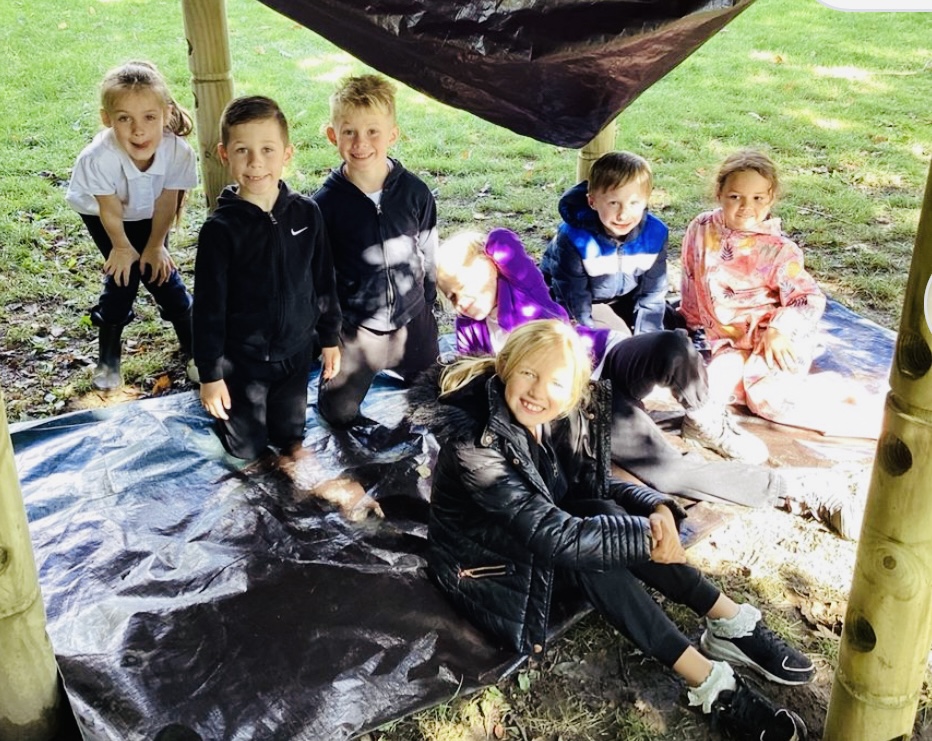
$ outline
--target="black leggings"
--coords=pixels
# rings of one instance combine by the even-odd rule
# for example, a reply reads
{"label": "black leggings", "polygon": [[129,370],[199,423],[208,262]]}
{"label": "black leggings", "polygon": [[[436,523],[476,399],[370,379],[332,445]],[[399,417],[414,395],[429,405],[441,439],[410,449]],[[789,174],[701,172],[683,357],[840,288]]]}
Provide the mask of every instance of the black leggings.
{"label": "black leggings", "polygon": [[[707,580],[699,570],[686,564],[666,564],[647,562],[603,572],[557,571],[557,579],[575,586],[607,621],[645,653],[671,668],[691,643],[646,590],[645,585],[652,587],[670,600],[688,607],[700,616],[706,616],[721,594],[720,590]],[[583,516],[591,516],[596,514],[625,515],[627,511],[611,500],[587,500],[581,502],[565,503],[566,511]]]}
{"label": "black leggings", "polygon": [[[193,299],[184,284],[177,269],[172,271],[168,279],[161,285],[148,280],[148,276],[141,275],[138,261],[133,264],[126,285],[119,286],[112,275],[106,277],[104,288],[97,305],[90,311],[93,323],[123,326],[133,319],[132,309],[141,283],[155,300],[164,319],[171,321],[184,319],[191,307]],[[131,244],[140,254],[145,247],[151,233],[152,219],[124,222],[124,230]],[[104,258],[108,258],[112,249],[112,243],[98,216],[82,215],[83,220],[91,236]]]}

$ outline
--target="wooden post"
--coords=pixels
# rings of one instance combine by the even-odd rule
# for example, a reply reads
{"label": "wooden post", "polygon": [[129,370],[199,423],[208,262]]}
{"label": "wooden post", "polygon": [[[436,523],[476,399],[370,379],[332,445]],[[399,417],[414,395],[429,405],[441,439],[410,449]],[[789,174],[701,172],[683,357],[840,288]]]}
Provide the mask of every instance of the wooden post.
{"label": "wooden post", "polygon": [[54,738],[58,726],[59,698],[55,657],[46,632],[46,620],[22,496],[17,475],[2,392],[0,392],[0,741],[48,741]]}
{"label": "wooden post", "polygon": [[843,626],[841,645],[823,737],[824,741],[895,741],[911,739],[932,633],[932,479],[932,327],[932,171],[930,167],[905,297],[882,429],[878,443],[847,610]]}
{"label": "wooden post", "polygon": [[616,120],[612,120],[586,145],[579,152],[577,162],[577,183],[587,180],[592,163],[601,156],[615,149],[616,129]]}
{"label": "wooden post", "polygon": [[185,30],[188,43],[189,67],[192,73],[192,80],[203,185],[208,208],[213,209],[220,192],[229,180],[216,152],[219,139],[219,120],[223,109],[233,96],[233,85],[227,25],[225,0],[182,0]]}

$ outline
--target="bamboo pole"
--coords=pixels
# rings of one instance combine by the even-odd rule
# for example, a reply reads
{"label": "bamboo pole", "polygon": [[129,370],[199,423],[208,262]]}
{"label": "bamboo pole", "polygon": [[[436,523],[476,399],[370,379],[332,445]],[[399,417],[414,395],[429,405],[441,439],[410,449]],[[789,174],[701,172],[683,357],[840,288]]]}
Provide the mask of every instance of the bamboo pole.
{"label": "bamboo pole", "polygon": [[577,161],[577,183],[587,180],[593,162],[603,155],[615,149],[616,129],[616,119],[609,122],[594,138],[579,151]]}
{"label": "bamboo pole", "polygon": [[233,85],[227,24],[225,0],[182,0],[185,31],[188,43],[189,63],[192,77],[203,186],[208,208],[213,209],[220,192],[229,180],[217,153],[220,116],[225,106],[233,98]]}
{"label": "bamboo pole", "polygon": [[58,688],[57,666],[52,648],[46,633],[46,620],[18,477],[15,466],[3,396],[0,390],[0,741],[50,741],[57,731],[60,698]]}
{"label": "bamboo pole", "polygon": [[930,169],[908,281],[882,430],[877,449],[843,630],[839,657],[823,735],[824,741],[904,741],[911,738],[932,635],[932,391],[932,327],[932,166]]}

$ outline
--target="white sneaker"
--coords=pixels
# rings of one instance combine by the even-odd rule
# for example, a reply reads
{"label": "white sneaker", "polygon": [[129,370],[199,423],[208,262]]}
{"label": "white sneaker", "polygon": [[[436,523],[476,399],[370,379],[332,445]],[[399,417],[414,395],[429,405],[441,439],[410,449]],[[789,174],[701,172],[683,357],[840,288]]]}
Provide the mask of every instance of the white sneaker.
{"label": "white sneaker", "polygon": [[849,480],[844,474],[829,469],[813,467],[782,470],[776,471],[786,484],[786,509],[792,513],[812,517],[845,539],[850,540],[858,540],[863,520],[864,509],[862,500],[852,492]]}
{"label": "white sneaker", "polygon": [[707,405],[700,409],[687,412],[684,418],[682,428],[682,438],[689,443],[707,448],[727,458],[741,461],[750,464],[759,465],[765,463],[769,457],[769,452],[765,443],[757,437],[739,428],[732,418],[723,407],[715,407]]}

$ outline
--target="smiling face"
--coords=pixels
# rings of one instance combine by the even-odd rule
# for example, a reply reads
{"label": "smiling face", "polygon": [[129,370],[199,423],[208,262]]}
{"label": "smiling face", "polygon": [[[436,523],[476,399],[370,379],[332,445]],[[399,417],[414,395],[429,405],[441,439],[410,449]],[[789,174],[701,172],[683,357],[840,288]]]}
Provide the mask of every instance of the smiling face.
{"label": "smiling face", "polygon": [[568,411],[574,402],[574,366],[566,351],[560,345],[531,353],[518,362],[505,382],[505,401],[516,420],[530,431],[535,434],[537,426],[548,423]]}
{"label": "smiling face", "polygon": [[724,222],[728,228],[736,230],[756,230],[768,216],[774,200],[773,183],[755,170],[741,170],[732,173],[725,179],[717,195],[717,199],[723,210]]}
{"label": "smiling face", "polygon": [[280,181],[284,167],[292,157],[293,149],[286,139],[280,123],[275,118],[263,118],[230,126],[227,143],[217,145],[221,160],[229,169],[230,175],[239,187],[239,196],[269,212],[278,197]]}
{"label": "smiling face", "polygon": [[161,142],[169,112],[162,98],[153,91],[144,89],[127,91],[115,98],[112,110],[101,110],[101,119],[104,125],[112,129],[117,143],[129,156],[140,171],[145,171],[150,167]]}
{"label": "smiling face", "polygon": [[385,178],[389,147],[397,141],[398,131],[394,117],[388,112],[374,107],[343,107],[337,114],[327,129],[327,137],[337,148],[340,156],[345,164],[344,173],[349,180],[354,183],[380,181]]}
{"label": "smiling face", "polygon": [[633,179],[618,187],[590,192],[588,196],[588,203],[598,214],[602,224],[608,234],[614,237],[624,237],[636,228],[641,221],[648,204],[650,191],[643,183]]}
{"label": "smiling face", "polygon": [[447,244],[438,252],[437,277],[437,286],[450,302],[457,313],[477,321],[483,321],[491,314],[497,304],[497,290],[498,272],[492,260],[484,254],[472,254],[468,245]]}

